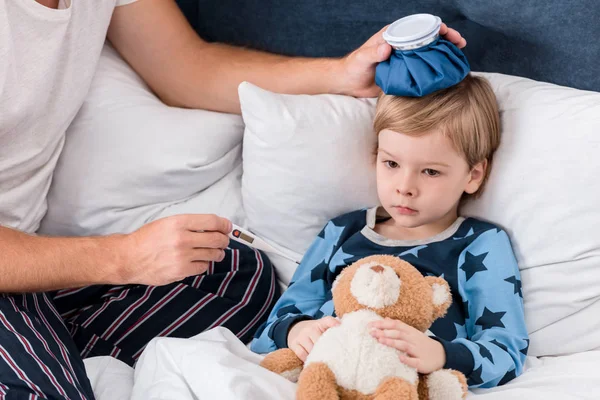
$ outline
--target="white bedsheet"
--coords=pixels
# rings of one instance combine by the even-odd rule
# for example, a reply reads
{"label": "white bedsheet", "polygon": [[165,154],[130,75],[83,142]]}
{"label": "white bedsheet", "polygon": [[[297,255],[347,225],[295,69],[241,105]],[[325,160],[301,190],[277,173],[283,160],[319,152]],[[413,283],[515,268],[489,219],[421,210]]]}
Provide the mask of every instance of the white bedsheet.
{"label": "white bedsheet", "polygon": [[84,360],[85,368],[97,400],[126,400],[130,399],[133,385],[134,374],[134,370],[126,364],[114,358],[106,356],[89,358]]}
{"label": "white bedsheet", "polygon": [[[223,328],[218,328],[189,339],[160,338],[152,341],[142,355],[134,371],[124,364],[107,357],[97,357],[85,361],[98,400],[118,400],[131,398],[135,400],[166,399],[189,400],[207,400],[220,399],[277,400],[294,399],[295,385],[282,378],[263,369],[257,365],[261,357],[253,353],[229,331]],[[525,373],[505,386],[492,389],[476,390],[467,397],[471,400],[519,400],[556,399],[567,400],[600,398],[600,350],[565,356],[538,358],[528,357],[525,367]]]}

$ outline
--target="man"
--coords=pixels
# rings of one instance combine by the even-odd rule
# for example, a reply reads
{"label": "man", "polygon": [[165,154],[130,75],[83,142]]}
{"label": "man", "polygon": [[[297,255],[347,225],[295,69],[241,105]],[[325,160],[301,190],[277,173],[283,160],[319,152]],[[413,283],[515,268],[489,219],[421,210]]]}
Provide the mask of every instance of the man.
{"label": "man", "polygon": [[[65,140],[64,134],[85,99],[106,35],[117,50],[167,105],[239,113],[237,86],[243,79],[273,91],[312,94],[329,92],[358,96],[374,96],[378,92],[373,79],[376,64],[389,56],[391,50],[378,33],[357,50],[341,59],[312,59],[290,58],[204,41],[197,36],[172,0],[0,0],[0,398],[92,398],[93,394],[81,358],[92,355],[112,355],[132,365],[152,337],[170,335],[186,337],[218,325],[226,326],[243,339],[248,339],[266,315],[278,295],[271,264],[257,252],[235,245],[228,249],[231,222],[213,215],[179,215],[152,222],[130,234],[80,238],[41,237],[34,235],[46,211],[46,197],[53,172]],[[461,47],[466,44],[458,33],[443,26],[442,34]]]}

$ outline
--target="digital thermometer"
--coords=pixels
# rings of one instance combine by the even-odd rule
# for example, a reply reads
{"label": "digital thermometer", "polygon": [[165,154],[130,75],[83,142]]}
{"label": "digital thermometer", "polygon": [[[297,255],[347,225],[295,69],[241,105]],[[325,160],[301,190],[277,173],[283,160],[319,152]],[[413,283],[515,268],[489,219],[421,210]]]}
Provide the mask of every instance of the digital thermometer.
{"label": "digital thermometer", "polygon": [[264,251],[269,252],[273,252],[283,257],[296,263],[297,264],[301,263],[290,256],[277,249],[260,238],[246,230],[243,229],[235,225],[233,225],[232,231],[229,235],[230,238],[238,242],[253,248]]}

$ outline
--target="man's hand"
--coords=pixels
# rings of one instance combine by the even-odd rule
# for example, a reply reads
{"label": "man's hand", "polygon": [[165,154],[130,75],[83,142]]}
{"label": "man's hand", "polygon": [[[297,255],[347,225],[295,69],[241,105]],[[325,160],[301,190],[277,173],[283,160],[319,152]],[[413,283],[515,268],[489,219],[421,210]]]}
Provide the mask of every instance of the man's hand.
{"label": "man's hand", "polygon": [[288,347],[304,362],[306,358],[321,335],[330,328],[337,326],[341,323],[336,318],[329,316],[316,320],[309,320],[301,321],[293,325],[288,334]]}
{"label": "man's hand", "polygon": [[[374,97],[378,95],[380,91],[379,87],[375,83],[374,77],[377,64],[388,59],[392,51],[391,47],[383,38],[383,32],[388,28],[386,26],[373,36],[359,48],[342,59],[342,72],[340,76],[342,80],[339,84],[341,88],[341,93],[358,97]],[[467,43],[457,30],[449,28],[443,22],[440,28],[440,35],[460,48],[465,47]]]}
{"label": "man's hand", "polygon": [[399,357],[402,362],[407,365],[416,369],[419,373],[426,374],[439,370],[445,365],[446,357],[443,347],[439,342],[429,337],[424,333],[398,320],[386,319],[370,323],[371,333],[380,343],[394,348],[402,352]]}
{"label": "man's hand", "polygon": [[463,38],[459,32],[453,29],[448,27],[445,23],[442,23],[439,32],[441,36],[445,39],[449,41],[461,49],[467,45],[467,41]]}
{"label": "man's hand", "polygon": [[124,262],[118,274],[116,283],[130,283],[150,285],[163,285],[205,272],[211,261],[221,261],[224,257],[224,249],[229,245],[228,233],[232,231],[232,225],[229,220],[213,215],[178,215],[157,220],[124,237],[120,248]]}

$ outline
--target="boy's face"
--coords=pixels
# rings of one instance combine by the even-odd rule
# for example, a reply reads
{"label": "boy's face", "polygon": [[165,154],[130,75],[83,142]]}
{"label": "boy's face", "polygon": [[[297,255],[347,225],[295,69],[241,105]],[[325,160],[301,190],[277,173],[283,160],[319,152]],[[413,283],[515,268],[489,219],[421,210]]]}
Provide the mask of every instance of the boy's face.
{"label": "boy's face", "polygon": [[459,201],[464,192],[473,193],[478,189],[484,176],[485,166],[482,162],[470,170],[465,158],[456,151],[447,137],[437,131],[429,132],[420,136],[411,136],[384,129],[379,135],[379,143],[377,157],[377,183],[379,199],[382,205],[394,220],[396,226],[404,228],[414,228],[426,225],[435,225],[447,220],[450,224],[456,219]]}

